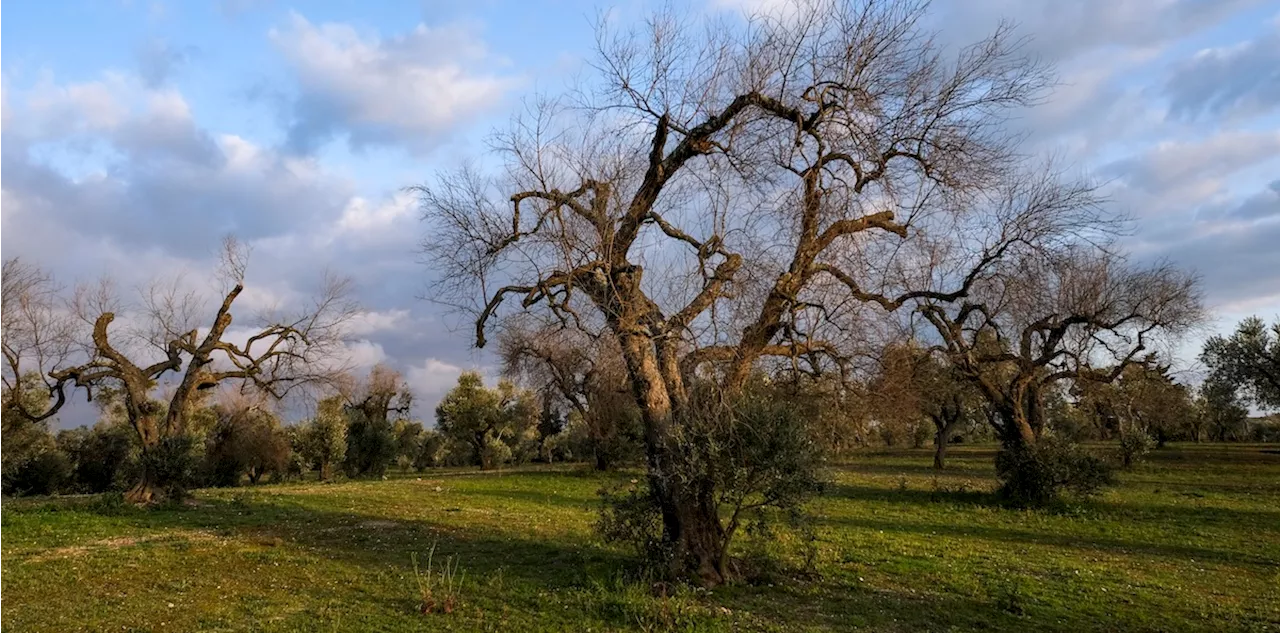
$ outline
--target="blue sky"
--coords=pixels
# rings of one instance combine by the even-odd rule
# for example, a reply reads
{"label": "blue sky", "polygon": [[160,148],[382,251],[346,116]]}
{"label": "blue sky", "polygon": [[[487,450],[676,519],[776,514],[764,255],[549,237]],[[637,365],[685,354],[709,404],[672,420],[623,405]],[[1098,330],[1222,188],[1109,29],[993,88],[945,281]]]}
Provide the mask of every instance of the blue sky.
{"label": "blue sky", "polygon": [[[367,309],[350,351],[357,363],[388,362],[404,372],[421,397],[423,417],[460,371],[492,364],[438,307],[418,299],[432,273],[418,263],[417,248],[424,236],[414,198],[402,190],[464,160],[484,161],[484,136],[535,90],[555,92],[589,67],[593,20],[604,13],[624,24],[649,10],[647,2],[289,2],[266,0],[191,2],[87,0],[9,3],[2,23],[3,121],[3,254],[36,260],[68,283],[109,272],[126,289],[159,273],[208,271],[219,237],[232,231],[256,247],[245,309],[302,295],[325,266],[353,275]],[[970,42],[990,31],[1002,17],[1017,22],[1036,53],[1057,65],[1061,84],[1049,103],[1019,116],[1032,150],[1057,154],[1105,183],[1113,207],[1136,218],[1135,234],[1125,239],[1137,259],[1167,258],[1201,272],[1219,331],[1247,314],[1280,315],[1280,3],[1242,0],[1084,0],[1077,2],[1003,0],[936,1],[931,17],[944,41]],[[733,18],[768,3],[709,0],[688,9]]]}

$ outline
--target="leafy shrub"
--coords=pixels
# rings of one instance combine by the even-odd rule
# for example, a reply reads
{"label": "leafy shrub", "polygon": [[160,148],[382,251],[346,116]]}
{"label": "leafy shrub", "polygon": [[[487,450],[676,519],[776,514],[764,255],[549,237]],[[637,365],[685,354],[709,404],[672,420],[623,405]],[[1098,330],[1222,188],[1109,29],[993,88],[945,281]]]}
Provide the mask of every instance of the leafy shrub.
{"label": "leafy shrub", "polygon": [[58,446],[68,457],[73,465],[73,489],[79,492],[92,493],[101,493],[114,490],[123,490],[127,485],[123,476],[132,468],[131,461],[136,458],[136,433],[125,424],[100,423],[89,429],[84,428],[61,431],[57,438]]}
{"label": "leafy shrub", "polygon": [[595,528],[597,534],[607,542],[623,544],[633,549],[643,566],[660,570],[666,567],[672,554],[671,548],[663,539],[663,526],[661,512],[646,484],[640,484],[640,480],[632,480],[631,485],[623,488],[602,488],[599,492],[601,499],[600,513]]}
{"label": "leafy shrub", "polygon": [[1119,451],[1122,467],[1127,469],[1140,461],[1155,447],[1156,443],[1147,433],[1140,431],[1128,431],[1121,434],[1119,440]]}
{"label": "leafy shrub", "polygon": [[1012,503],[1022,506],[1041,506],[1057,501],[1064,491],[1083,497],[1092,495],[1114,482],[1113,470],[1106,461],[1089,453],[1077,445],[1047,436],[1034,444],[1003,448],[996,456],[997,477],[1000,482],[999,494]]}
{"label": "leafy shrub", "polygon": [[[199,440],[195,436],[188,434],[179,434],[161,438],[158,443],[142,453],[136,465],[150,473],[154,484],[167,499],[176,500],[185,498],[187,489],[197,484],[203,456]],[[132,481],[139,481],[142,477],[130,477]]]}
{"label": "leafy shrub", "polygon": [[[823,489],[822,454],[812,438],[803,415],[793,403],[775,398],[767,389],[756,389],[731,404],[723,403],[711,393],[696,395],[692,406],[680,417],[669,440],[671,467],[664,475],[669,483],[709,498],[717,510],[723,551],[727,554],[734,536],[742,527],[755,534],[767,534],[772,527],[803,529],[808,525],[803,505]],[[660,572],[674,568],[690,568],[670,558],[675,555],[664,533],[659,501],[648,480],[634,480],[628,489],[602,491],[602,504],[596,531],[604,540],[633,546],[649,570]]]}
{"label": "leafy shrub", "polygon": [[14,494],[39,495],[51,495],[62,491],[71,480],[72,470],[71,463],[61,451],[52,448],[29,457],[18,466],[12,477],[9,488]]}
{"label": "leafy shrub", "polygon": [[483,445],[479,459],[482,465],[486,467],[492,467],[512,461],[513,456],[513,452],[511,448],[507,443],[500,439],[491,435],[484,436]]}

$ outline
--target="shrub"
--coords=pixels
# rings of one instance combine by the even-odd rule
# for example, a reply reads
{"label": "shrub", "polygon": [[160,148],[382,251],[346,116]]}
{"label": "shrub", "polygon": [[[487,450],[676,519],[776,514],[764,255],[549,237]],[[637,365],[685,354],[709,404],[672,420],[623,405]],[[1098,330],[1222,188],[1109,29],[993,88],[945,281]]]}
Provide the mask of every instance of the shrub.
{"label": "shrub", "polygon": [[14,494],[39,495],[51,495],[62,491],[71,482],[72,466],[66,456],[54,447],[27,458],[17,467],[11,481],[10,488]]}
{"label": "shrub", "polygon": [[[179,500],[185,497],[187,489],[198,483],[198,476],[203,456],[198,438],[189,434],[179,434],[161,438],[157,444],[141,454],[136,467],[146,469],[151,473],[155,485],[167,499]],[[139,476],[128,478],[132,481],[142,480]]]}
{"label": "shrub", "polygon": [[1000,495],[1015,505],[1026,506],[1041,506],[1057,501],[1065,490],[1082,498],[1095,494],[1103,487],[1114,482],[1113,470],[1105,461],[1074,444],[1046,436],[1035,444],[1004,448],[996,456],[996,466]]}
{"label": "shrub", "polygon": [[124,474],[134,467],[131,462],[136,456],[136,433],[125,424],[100,422],[90,429],[84,428],[60,432],[57,439],[60,449],[64,451],[73,464],[73,487],[76,491],[90,493],[101,493],[114,490],[123,490],[127,485],[124,480]]}
{"label": "shrub", "polygon": [[1155,446],[1156,442],[1146,433],[1141,431],[1126,431],[1121,434],[1119,440],[1119,452],[1122,467],[1126,469],[1141,461]]}
{"label": "shrub", "polygon": [[[803,506],[824,488],[821,452],[811,436],[804,417],[793,403],[775,398],[766,389],[755,389],[728,406],[711,394],[695,395],[694,404],[679,418],[669,447],[673,466],[666,474],[669,480],[689,491],[704,493],[719,511],[723,556],[728,561],[732,539],[741,527],[760,535],[777,526],[805,531],[808,525]],[[675,553],[668,545],[658,502],[648,480],[634,481],[628,489],[602,491],[602,506],[595,530],[606,541],[626,544],[635,549],[650,572],[689,567],[670,559]]]}

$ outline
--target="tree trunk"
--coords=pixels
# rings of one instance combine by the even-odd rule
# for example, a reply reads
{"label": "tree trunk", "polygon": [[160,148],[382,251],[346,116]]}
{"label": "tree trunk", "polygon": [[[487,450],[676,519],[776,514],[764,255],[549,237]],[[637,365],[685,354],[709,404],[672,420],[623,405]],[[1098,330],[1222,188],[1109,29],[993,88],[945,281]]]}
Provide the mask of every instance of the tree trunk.
{"label": "tree trunk", "polygon": [[935,438],[935,450],[933,464],[934,469],[941,470],[945,469],[945,455],[948,441],[947,432],[947,428],[938,428]]}
{"label": "tree trunk", "polygon": [[645,429],[646,449],[650,491],[662,514],[663,524],[663,541],[672,553],[673,576],[691,576],[704,586],[714,587],[727,581],[727,536],[721,522],[712,491],[696,482],[684,482],[678,471],[681,461],[680,451],[688,447],[675,446],[671,439],[671,427],[679,421],[677,407],[684,405],[683,383],[676,363],[670,361],[671,354],[662,355],[667,362],[660,363],[653,341],[648,336],[628,333],[619,337],[636,401],[640,408]]}
{"label": "tree trunk", "polygon": [[162,501],[164,497],[164,482],[160,481],[153,462],[155,458],[155,449],[160,443],[159,427],[152,411],[143,408],[152,406],[148,401],[133,410],[129,404],[125,405],[132,418],[132,425],[137,433],[141,444],[141,479],[124,494],[126,502],[138,505],[148,505]]}
{"label": "tree trunk", "polygon": [[143,471],[141,479],[125,493],[124,498],[126,502],[137,505],[148,505],[161,501],[163,497],[161,490],[155,481],[155,477],[150,466],[144,457],[143,464]]}
{"label": "tree trunk", "polygon": [[603,472],[609,470],[611,465],[610,460],[605,451],[598,449],[594,451],[595,470]]}

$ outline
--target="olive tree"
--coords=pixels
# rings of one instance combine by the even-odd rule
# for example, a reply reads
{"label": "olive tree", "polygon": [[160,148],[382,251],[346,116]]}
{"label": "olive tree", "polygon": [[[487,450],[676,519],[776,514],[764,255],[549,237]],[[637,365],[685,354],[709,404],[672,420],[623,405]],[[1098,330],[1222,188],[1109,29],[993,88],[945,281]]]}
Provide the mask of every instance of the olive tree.
{"label": "olive tree", "polygon": [[1210,369],[1214,381],[1220,384],[1234,384],[1246,394],[1256,406],[1266,408],[1280,408],[1280,319],[1269,326],[1259,317],[1249,317],[1242,321],[1229,336],[1213,336],[1206,341],[1200,358]]}
{"label": "olive tree", "polygon": [[487,388],[478,372],[466,372],[459,377],[458,384],[441,400],[436,409],[437,427],[442,434],[469,448],[473,462],[485,470],[493,469],[511,457],[510,442],[518,440],[536,426],[539,408],[532,393],[518,388],[511,382],[504,380],[495,388]]}
{"label": "olive tree", "polygon": [[362,380],[346,375],[340,382],[339,392],[344,402],[343,408],[347,423],[347,446],[344,465],[348,476],[381,476],[396,459],[398,450],[394,424],[408,415],[412,408],[413,395],[400,373],[386,365],[378,364]]}
{"label": "olive tree", "polygon": [[[932,325],[940,342],[938,349],[982,394],[996,414],[989,419],[1003,447],[1004,463],[1034,466],[1034,450],[1047,428],[1046,396],[1063,381],[1082,383],[1111,383],[1131,367],[1151,363],[1153,346],[1186,332],[1202,323],[1204,315],[1196,276],[1165,264],[1138,267],[1111,251],[1088,244],[1073,244],[1008,261],[983,277],[962,302],[948,303],[925,301],[918,312]],[[1046,489],[1031,496],[1047,498],[1054,496],[1053,490]],[[1010,469],[1006,485],[1022,476]]]}
{"label": "olive tree", "polygon": [[[217,274],[220,298],[211,309],[197,290],[184,290],[178,280],[157,281],[142,289],[139,302],[129,305],[108,279],[94,286],[80,286],[67,302],[56,302],[51,291],[43,292],[39,309],[22,312],[18,321],[4,320],[6,376],[28,365],[36,367],[47,384],[52,403],[42,411],[20,411],[35,420],[51,416],[65,403],[69,390],[82,389],[90,400],[96,391],[108,388],[119,392],[129,424],[139,436],[142,466],[139,479],[126,495],[128,501],[144,504],[181,491],[176,482],[166,481],[165,453],[178,449],[190,416],[197,407],[202,392],[227,383],[280,398],[298,388],[331,378],[347,324],[357,307],[347,298],[349,283],[329,276],[311,303],[291,314],[268,312],[260,315],[241,341],[231,330],[233,305],[244,291],[249,251],[231,238],[225,241]],[[170,379],[171,385],[163,395],[156,390],[161,379]],[[10,265],[6,263],[5,284],[9,284]],[[207,310],[212,315],[203,321],[199,315]],[[111,327],[122,316],[124,327]]]}
{"label": "olive tree", "polygon": [[499,337],[498,346],[505,376],[533,387],[542,394],[546,406],[559,405],[576,414],[585,428],[586,442],[597,470],[609,470],[619,461],[637,453],[638,438],[633,430],[638,412],[631,396],[625,368],[615,338],[608,332],[590,333],[579,329],[558,327],[553,324],[537,326],[522,324],[505,328]]}
{"label": "olive tree", "polygon": [[493,140],[504,167],[492,176],[466,167],[418,188],[430,233],[424,247],[441,279],[435,297],[468,312],[475,325],[475,344],[483,347],[513,308],[589,331],[606,328],[616,339],[645,432],[649,495],[658,508],[674,571],[713,586],[732,576],[725,563],[730,534],[721,518],[717,480],[679,476],[688,452],[680,428],[690,417],[693,377],[712,381],[724,400],[736,399],[760,364],[770,358],[804,358],[839,366],[842,336],[856,327],[867,306],[891,311],[918,299],[954,300],[963,296],[990,264],[1065,228],[1092,224],[1093,187],[1060,178],[1048,168],[1033,173],[1004,122],[1008,114],[1041,100],[1052,79],[1008,27],[960,50],[945,50],[923,26],[925,5],[910,1],[811,1],[737,23],[660,13],[636,31],[615,31],[602,20],[590,78],[563,96],[538,98]]}

